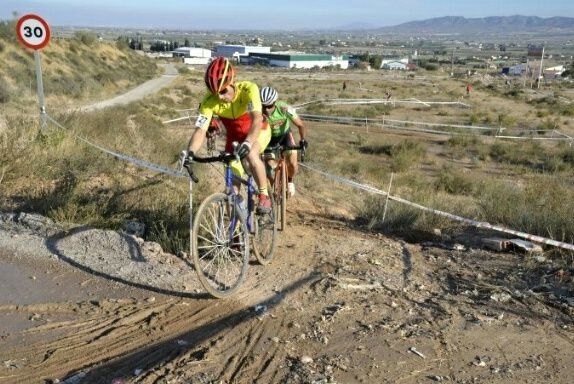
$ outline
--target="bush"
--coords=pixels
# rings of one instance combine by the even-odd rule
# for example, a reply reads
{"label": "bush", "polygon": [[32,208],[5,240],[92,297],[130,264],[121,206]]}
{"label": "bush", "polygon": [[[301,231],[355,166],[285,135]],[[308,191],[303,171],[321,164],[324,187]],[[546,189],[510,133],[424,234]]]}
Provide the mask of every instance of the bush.
{"label": "bush", "polygon": [[8,103],[10,100],[10,92],[8,84],[5,80],[4,78],[0,78],[0,103]]}
{"label": "bush", "polygon": [[88,46],[90,46],[97,40],[97,36],[95,33],[87,31],[79,31],[74,34],[75,39]]}
{"label": "bush", "polygon": [[453,168],[448,167],[442,169],[439,173],[438,178],[435,183],[435,188],[438,190],[442,190],[448,193],[458,195],[471,195],[475,190],[475,185],[471,178],[463,174],[462,172],[454,170]]}
{"label": "bush", "polygon": [[571,223],[574,216],[574,193],[566,181],[553,177],[546,177],[539,180],[530,182],[522,188],[515,185],[506,184],[498,181],[483,183],[479,199],[479,204],[482,209],[479,219],[487,221],[493,224],[501,224],[517,230],[570,243],[574,241],[574,228]]}

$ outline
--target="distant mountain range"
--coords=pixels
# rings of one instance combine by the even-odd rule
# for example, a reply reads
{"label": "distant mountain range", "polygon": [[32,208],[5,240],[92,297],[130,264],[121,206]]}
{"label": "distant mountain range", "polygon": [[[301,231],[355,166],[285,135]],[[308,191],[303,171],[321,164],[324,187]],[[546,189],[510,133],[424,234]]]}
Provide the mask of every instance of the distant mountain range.
{"label": "distant mountain range", "polygon": [[574,33],[574,18],[568,17],[557,17],[543,18],[535,16],[526,16],[516,15],[514,16],[496,16],[480,18],[467,18],[459,16],[448,16],[417,21],[408,22],[393,26],[377,28],[374,28],[370,25],[363,25],[361,28],[357,23],[340,28],[347,30],[355,29],[370,30],[386,33],[440,33],[457,34],[511,32],[565,32],[569,31]]}

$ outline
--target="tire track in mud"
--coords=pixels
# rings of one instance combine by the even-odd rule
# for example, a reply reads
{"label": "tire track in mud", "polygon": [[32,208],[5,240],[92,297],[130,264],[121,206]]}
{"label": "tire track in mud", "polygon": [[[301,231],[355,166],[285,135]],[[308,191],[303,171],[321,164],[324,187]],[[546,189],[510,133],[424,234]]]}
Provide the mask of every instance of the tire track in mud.
{"label": "tire track in mud", "polygon": [[[476,377],[483,382],[502,383],[554,377],[558,383],[570,373],[566,363],[572,357],[570,327],[558,331],[552,321],[560,318],[546,306],[526,309],[525,304],[537,303],[535,298],[512,299],[503,304],[489,298],[501,289],[496,285],[506,269],[513,270],[516,257],[511,255],[489,255],[483,252],[463,252],[403,243],[382,236],[353,231],[349,226],[328,217],[317,218],[304,213],[291,216],[290,229],[281,236],[276,259],[267,268],[252,264],[240,292],[230,300],[213,300],[194,295],[190,297],[163,295],[147,299],[97,300],[58,304],[0,306],[0,311],[38,317],[39,325],[17,334],[25,342],[10,351],[0,350],[0,362],[10,359],[21,368],[0,367],[0,383],[37,382],[41,379],[73,377],[83,368],[84,376],[76,384],[109,384],[115,378],[127,383],[234,383],[395,382],[415,383],[439,377],[447,381],[470,382]],[[408,351],[414,346],[427,357],[422,358]],[[72,253],[63,241],[60,248],[67,256]],[[562,317],[564,326],[569,326],[568,318]]]}
{"label": "tire track in mud", "polygon": [[220,333],[203,348],[199,356],[196,351],[191,351],[170,361],[152,371],[143,377],[135,379],[134,383],[154,383],[161,379],[176,382],[186,382],[203,379],[209,382],[215,381],[241,383],[263,383],[272,382],[279,373],[278,369],[285,360],[286,353],[278,343],[274,342],[273,338],[281,335],[280,328],[285,325],[278,319],[252,317],[237,325]]}
{"label": "tire track in mud", "polygon": [[[11,350],[9,357],[12,361],[21,359],[27,363],[18,370],[18,381],[23,382],[32,382],[38,378],[45,379],[63,377],[94,362],[103,361],[140,347],[150,342],[156,342],[164,337],[163,329],[177,331],[185,326],[181,316],[177,316],[180,306],[176,300],[167,300],[159,305],[133,300],[85,302],[76,304],[59,304],[37,305],[2,309],[10,311],[33,313],[45,319],[45,323],[29,329],[21,333],[25,341],[27,337],[41,340]],[[68,317],[78,317],[80,320],[51,320],[64,313]],[[0,382],[10,382],[4,372],[0,371]],[[7,356],[1,355],[4,360]],[[161,327],[156,326],[161,323]]]}
{"label": "tire track in mud", "polygon": [[[276,367],[284,361],[284,353],[278,352],[278,345],[271,340],[279,335],[285,324],[269,313],[282,300],[273,298],[259,305],[266,310],[257,310],[240,301],[230,300],[195,300],[163,298],[158,300],[104,300],[79,303],[0,307],[0,311],[34,314],[44,319],[44,323],[22,332],[22,338],[38,338],[36,342],[26,343],[9,351],[9,355],[0,354],[0,361],[22,361],[21,366],[16,370],[0,367],[0,383],[33,382],[68,377],[84,369],[84,377],[80,383],[108,383],[117,378],[132,379],[134,383],[152,383],[161,378],[176,377],[183,379],[190,374],[189,366],[202,367],[201,371],[193,369],[193,375],[203,375],[232,382],[253,382],[253,378],[266,382],[268,377],[276,374]],[[132,377],[137,369],[140,373],[138,377]],[[306,280],[293,285],[306,284]]]}

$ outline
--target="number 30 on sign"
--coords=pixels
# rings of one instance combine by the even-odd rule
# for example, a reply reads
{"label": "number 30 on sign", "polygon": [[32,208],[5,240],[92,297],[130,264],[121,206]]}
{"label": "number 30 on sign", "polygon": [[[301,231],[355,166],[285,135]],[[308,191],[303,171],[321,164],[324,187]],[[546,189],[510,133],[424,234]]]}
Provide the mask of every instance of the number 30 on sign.
{"label": "number 30 on sign", "polygon": [[51,33],[47,22],[39,16],[32,14],[21,16],[17,23],[16,30],[19,41],[26,47],[37,50],[45,47],[49,42]]}

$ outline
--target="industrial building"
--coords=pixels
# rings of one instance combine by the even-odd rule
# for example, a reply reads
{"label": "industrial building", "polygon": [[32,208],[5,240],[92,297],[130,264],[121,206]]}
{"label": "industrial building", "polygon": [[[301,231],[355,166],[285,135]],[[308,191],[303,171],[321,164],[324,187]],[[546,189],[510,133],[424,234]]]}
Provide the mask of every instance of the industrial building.
{"label": "industrial building", "polygon": [[248,64],[258,64],[267,65],[275,67],[281,67],[293,69],[297,68],[302,69],[308,69],[317,67],[321,68],[333,66],[338,66],[342,69],[347,69],[349,66],[349,57],[345,55],[338,56],[334,55],[326,54],[284,53],[251,53],[245,61]]}
{"label": "industrial building", "polygon": [[172,51],[173,57],[182,57],[185,64],[194,65],[204,65],[208,63],[211,59],[212,55],[212,51],[208,49],[201,48],[185,47],[180,47]]}
{"label": "industrial building", "polygon": [[238,62],[240,62],[242,58],[249,56],[249,54],[254,53],[268,53],[271,51],[271,47],[256,46],[234,45],[219,45],[215,47],[215,52],[214,56],[220,56],[234,59]]}

